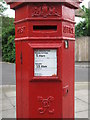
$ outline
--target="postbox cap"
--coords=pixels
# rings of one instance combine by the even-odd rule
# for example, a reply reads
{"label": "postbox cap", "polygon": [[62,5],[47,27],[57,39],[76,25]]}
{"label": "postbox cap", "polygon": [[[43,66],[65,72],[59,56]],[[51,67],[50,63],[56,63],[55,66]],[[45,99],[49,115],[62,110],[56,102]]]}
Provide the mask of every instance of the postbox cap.
{"label": "postbox cap", "polygon": [[15,9],[19,6],[25,3],[26,2],[34,2],[32,3],[37,2],[57,2],[65,5],[74,9],[78,9],[79,8],[79,4],[83,1],[81,0],[4,0],[8,3],[6,4],[10,4],[11,9]]}

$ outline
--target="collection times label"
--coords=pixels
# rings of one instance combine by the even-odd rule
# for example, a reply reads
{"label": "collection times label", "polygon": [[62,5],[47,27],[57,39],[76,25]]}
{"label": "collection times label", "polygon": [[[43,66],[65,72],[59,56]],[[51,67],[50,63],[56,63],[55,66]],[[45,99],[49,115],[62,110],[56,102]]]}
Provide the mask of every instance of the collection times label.
{"label": "collection times label", "polygon": [[55,49],[38,49],[34,51],[34,76],[57,76],[57,50]]}

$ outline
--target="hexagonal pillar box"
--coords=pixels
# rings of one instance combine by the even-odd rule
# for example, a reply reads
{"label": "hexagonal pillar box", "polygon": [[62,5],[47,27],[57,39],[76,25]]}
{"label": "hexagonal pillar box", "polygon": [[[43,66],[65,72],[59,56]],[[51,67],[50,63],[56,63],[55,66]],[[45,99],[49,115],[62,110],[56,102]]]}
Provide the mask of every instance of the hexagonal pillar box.
{"label": "hexagonal pillar box", "polygon": [[57,0],[40,0],[32,0],[28,1],[18,2],[8,2],[8,4],[10,4],[11,9],[15,9],[15,35],[16,57],[16,110],[17,118],[74,118],[74,58],[75,48],[74,50],[75,44],[75,11],[79,6],[79,1],[76,2],[72,0],[61,0],[63,1]]}

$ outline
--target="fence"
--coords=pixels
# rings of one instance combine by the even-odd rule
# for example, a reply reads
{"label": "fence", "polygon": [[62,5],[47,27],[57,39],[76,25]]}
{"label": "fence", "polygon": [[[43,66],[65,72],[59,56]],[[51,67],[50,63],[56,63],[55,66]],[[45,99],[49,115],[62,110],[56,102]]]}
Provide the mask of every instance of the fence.
{"label": "fence", "polygon": [[90,61],[89,52],[90,39],[89,41],[90,37],[79,37],[81,38],[76,38],[75,47],[75,61],[79,61],[79,62],[83,61],[81,62],[86,61],[86,62]]}

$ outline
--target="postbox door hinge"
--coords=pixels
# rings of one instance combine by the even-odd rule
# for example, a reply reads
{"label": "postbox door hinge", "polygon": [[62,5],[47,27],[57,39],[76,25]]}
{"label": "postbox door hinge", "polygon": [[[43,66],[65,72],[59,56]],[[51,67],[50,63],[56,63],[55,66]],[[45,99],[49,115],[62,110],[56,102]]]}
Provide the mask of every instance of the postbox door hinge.
{"label": "postbox door hinge", "polygon": [[21,65],[22,63],[22,51],[20,55]]}

